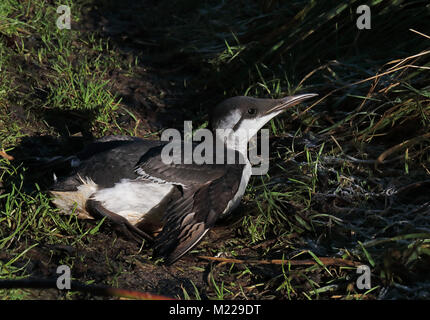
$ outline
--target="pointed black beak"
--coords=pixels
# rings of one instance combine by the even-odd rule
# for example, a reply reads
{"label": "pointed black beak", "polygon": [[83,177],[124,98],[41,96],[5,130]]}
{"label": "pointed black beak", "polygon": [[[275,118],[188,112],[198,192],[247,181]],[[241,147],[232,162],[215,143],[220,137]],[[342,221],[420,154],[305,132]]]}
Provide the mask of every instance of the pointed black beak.
{"label": "pointed black beak", "polygon": [[290,96],[283,98],[274,100],[274,106],[264,113],[267,115],[276,112],[283,111],[300,103],[305,100],[318,96],[318,94],[312,93],[308,94],[302,94]]}

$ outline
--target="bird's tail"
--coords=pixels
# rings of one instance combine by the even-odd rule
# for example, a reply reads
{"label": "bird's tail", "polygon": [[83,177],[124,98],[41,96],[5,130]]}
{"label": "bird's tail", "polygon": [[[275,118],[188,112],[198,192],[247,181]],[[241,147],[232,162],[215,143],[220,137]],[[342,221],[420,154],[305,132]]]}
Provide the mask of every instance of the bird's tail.
{"label": "bird's tail", "polygon": [[49,171],[57,169],[70,169],[73,167],[73,163],[80,160],[74,156],[70,156],[66,157],[62,156],[56,156],[54,157],[32,157],[21,159],[23,166],[31,170],[47,170]]}
{"label": "bird's tail", "polygon": [[79,159],[75,156],[57,156],[53,157],[30,157],[18,160],[24,169],[25,167],[25,172],[24,176],[28,183],[36,182],[40,185],[41,184],[42,188],[48,187],[58,182],[57,181],[58,177],[65,175],[69,173],[80,163]]}

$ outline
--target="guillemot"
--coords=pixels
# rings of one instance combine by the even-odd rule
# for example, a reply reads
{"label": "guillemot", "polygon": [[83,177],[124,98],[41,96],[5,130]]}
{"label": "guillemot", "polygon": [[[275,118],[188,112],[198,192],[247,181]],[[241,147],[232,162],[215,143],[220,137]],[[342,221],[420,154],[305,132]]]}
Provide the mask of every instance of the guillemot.
{"label": "guillemot", "polygon": [[[65,164],[72,170],[62,177],[54,171],[54,183],[49,189],[55,205],[66,214],[76,214],[80,218],[92,219],[106,217],[121,227],[129,236],[138,240],[146,239],[153,243],[155,257],[163,257],[168,265],[178,260],[199,242],[220,217],[230,213],[240,203],[251,175],[252,166],[247,157],[248,139],[253,136],[270,120],[290,107],[317,95],[315,94],[301,94],[278,99],[263,99],[241,96],[227,99],[211,110],[209,116],[210,127],[217,141],[222,141],[225,152],[230,150],[236,159],[233,163],[226,161],[222,162],[202,163],[166,162],[162,155],[167,142],[150,140],[126,136],[110,136],[97,140],[75,155],[67,157],[55,157],[45,162],[55,168]],[[182,148],[182,160],[185,152]]]}

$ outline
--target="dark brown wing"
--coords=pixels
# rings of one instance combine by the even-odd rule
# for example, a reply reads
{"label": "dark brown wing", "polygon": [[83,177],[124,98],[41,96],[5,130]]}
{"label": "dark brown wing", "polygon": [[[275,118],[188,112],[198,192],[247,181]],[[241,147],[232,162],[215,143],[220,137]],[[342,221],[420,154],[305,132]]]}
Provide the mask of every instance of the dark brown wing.
{"label": "dark brown wing", "polygon": [[145,140],[120,136],[115,139],[101,139],[91,144],[75,156],[73,160],[80,164],[67,175],[59,177],[58,182],[49,188],[52,190],[61,191],[75,191],[78,186],[82,184],[81,177],[84,179],[89,178],[95,182],[100,187],[111,187],[122,179],[134,179],[138,177],[134,170],[135,165],[144,154],[154,146],[160,145],[160,141]]}
{"label": "dark brown wing", "polygon": [[172,204],[168,209],[166,216],[166,224],[159,236],[155,239],[156,243],[154,253],[157,256],[162,256],[166,258],[166,263],[171,264],[175,262],[198,243],[206,233],[215,223],[233,198],[239,188],[241,170],[229,164],[229,167],[221,177],[215,180],[209,181],[202,185],[194,185],[190,188],[185,190],[182,198]]}
{"label": "dark brown wing", "polygon": [[[180,185],[200,184],[204,181],[210,181],[218,179],[225,173],[226,161],[221,162],[224,164],[216,164],[214,160],[212,164],[206,164],[198,165],[193,163],[192,165],[185,163],[182,152],[182,157],[177,164],[173,162],[169,164],[163,161],[162,154],[165,145],[160,145],[149,149],[140,159],[136,166],[135,171],[141,175]],[[239,152],[235,151],[236,159],[240,158],[243,163],[243,157]],[[182,142],[181,151],[185,150]],[[239,165],[241,169],[244,165]],[[234,163],[233,166],[237,166]]]}
{"label": "dark brown wing", "polygon": [[169,206],[166,213],[164,228],[155,240],[154,255],[166,258],[166,263],[171,264],[175,262],[198,243],[217,220],[237,193],[241,180],[244,164],[204,164],[200,165],[174,164],[164,164],[160,156],[161,148],[153,148],[142,158],[138,165],[137,170],[148,178],[153,178],[179,185],[183,191],[183,196]]}

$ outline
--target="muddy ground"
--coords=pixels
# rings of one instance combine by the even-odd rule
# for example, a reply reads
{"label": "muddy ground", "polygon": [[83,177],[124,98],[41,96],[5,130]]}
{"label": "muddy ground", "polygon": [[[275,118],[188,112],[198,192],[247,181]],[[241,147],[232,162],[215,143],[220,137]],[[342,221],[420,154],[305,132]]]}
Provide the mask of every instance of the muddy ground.
{"label": "muddy ground", "polygon": [[[119,70],[107,70],[111,86],[110,90],[121,98],[122,106],[139,119],[137,125],[129,112],[119,109],[116,115],[117,124],[141,137],[166,127],[182,127],[184,119],[191,119],[201,123],[207,120],[205,110],[222,99],[216,87],[203,90],[202,67],[183,62],[188,58],[164,41],[163,33],[169,30],[168,15],[163,16],[155,1],[101,1],[98,5],[88,7],[80,23],[72,23],[72,29],[86,34],[94,33],[110,42],[125,60],[134,61],[137,57],[139,62],[132,77]],[[55,276],[57,266],[66,262],[72,265],[72,277],[82,282],[90,280],[97,284],[106,284],[134,290],[155,293],[171,297],[184,297],[184,289],[195,299],[194,286],[198,289],[201,298],[207,298],[206,289],[211,287],[212,268],[217,268],[217,273],[224,269],[204,260],[196,258],[195,254],[189,254],[170,267],[148,261],[151,251],[148,245],[143,246],[127,238],[110,223],[106,221],[98,233],[82,244],[74,246],[41,244],[29,250],[25,256],[30,260],[15,266],[24,268],[25,272],[35,278],[49,279]],[[53,112],[49,111],[31,115],[32,122],[29,126],[25,108],[13,108],[14,120],[27,124],[25,133],[31,136],[23,138],[18,146],[10,153],[17,159],[28,156],[45,156],[74,154],[94,138],[90,127],[91,115],[77,111]],[[234,226],[247,211],[246,205],[242,205],[231,217],[218,223],[201,242],[198,250],[200,255],[211,255],[226,246],[242,243]],[[67,296],[57,290],[30,290],[27,299],[60,299]],[[246,276],[242,280],[233,278],[238,284],[242,283],[247,298],[259,298],[259,289],[246,287],[249,280]],[[266,273],[271,274],[270,268],[255,268],[253,275],[264,279]],[[235,251],[246,256],[253,250],[265,250],[262,242],[257,248],[245,248]],[[38,135],[45,130],[45,122],[61,136]],[[76,292],[67,298],[94,298],[94,296]],[[44,100],[44,92],[35,92],[36,98]],[[93,227],[97,222],[82,222],[83,226]],[[25,250],[25,243],[20,244],[14,250]],[[2,252],[0,258],[6,259],[9,254]],[[145,21],[148,16],[152,21]]]}
{"label": "muddy ground", "polygon": [[[72,245],[74,235],[66,232],[58,235],[59,242],[42,242],[25,253],[25,258],[14,263],[14,268],[22,268],[22,273],[37,278],[50,279],[56,276],[56,268],[63,264],[71,266],[73,279],[83,283],[100,284],[180,298],[276,299],[305,298],[301,293],[324,286],[314,297],[339,299],[352,296],[365,299],[386,298],[429,298],[427,270],[430,263],[428,251],[428,204],[429,182],[425,167],[412,172],[409,176],[402,175],[403,164],[370,169],[365,162],[351,162],[344,166],[333,159],[333,163],[325,162],[318,176],[317,189],[307,212],[301,201],[280,201],[292,230],[300,230],[278,239],[275,230],[262,240],[252,242],[248,231],[243,227],[244,217],[257,213],[256,202],[248,201],[264,192],[257,188],[245,196],[240,207],[229,217],[217,223],[198,246],[171,267],[151,260],[151,247],[130,240],[106,220],[97,231]],[[162,128],[182,128],[184,120],[192,120],[199,125],[207,121],[206,110],[222,100],[225,93],[231,95],[244,94],[229,87],[236,79],[210,73],[213,68],[191,51],[183,50],[184,42],[193,45],[194,34],[179,33],[180,21],[199,21],[198,6],[174,7],[158,1],[95,1],[78,5],[82,11],[78,22],[72,22],[72,31],[85,37],[92,35],[109,42],[121,61],[133,64],[133,73],[113,67],[105,71],[110,91],[121,99],[120,106],[112,115],[112,125],[93,126],[95,114],[73,110],[36,109],[47,99],[48,94],[43,88],[51,79],[42,77],[37,85],[43,89],[31,92],[35,104],[30,109],[17,103],[8,112],[21,129],[24,137],[10,154],[16,158],[73,154],[95,138],[103,135],[120,133],[124,130],[137,136],[157,139]],[[287,272],[277,264],[238,264],[209,262],[199,257],[218,255],[239,258],[290,259],[309,249],[318,257],[342,257],[367,264],[376,257],[375,291],[365,295],[354,287],[357,276],[355,268],[336,265],[300,267]],[[284,132],[270,140],[273,148],[285,149],[295,143],[297,155],[288,160],[294,178],[300,180],[307,149],[317,155],[321,138],[307,131],[297,139]],[[371,144],[362,147],[347,145],[344,152],[364,153],[373,158],[394,144],[410,137],[402,133],[414,132],[415,121],[405,121],[401,133],[374,138]],[[94,294],[43,289],[26,291],[25,299],[106,299]],[[335,95],[317,106],[325,113],[317,120],[327,127],[336,123]],[[273,190],[285,191],[281,186],[291,185],[289,178],[278,166],[285,163],[273,159]],[[12,243],[0,253],[0,261],[10,261],[13,252],[23,252],[34,239],[23,239]],[[49,74],[49,66],[31,65],[24,59],[14,63],[16,68],[23,66],[35,73]],[[15,85],[25,92],[33,91],[31,79],[17,78]],[[372,246],[370,256],[356,244],[382,239],[382,246]],[[283,121],[292,126],[285,131],[294,133],[302,124],[296,118]],[[392,185],[395,190],[410,186],[397,196],[387,196],[383,193]],[[85,231],[97,227],[97,221],[82,221],[78,223]],[[401,235],[415,235],[419,240],[409,248]],[[26,49],[40,45],[40,38],[24,39]],[[223,26],[221,22],[211,21],[213,27],[229,33],[229,26]],[[345,173],[345,185],[333,183],[339,172]],[[336,87],[332,81],[319,94],[324,95]],[[10,46],[21,40],[2,35]],[[309,216],[316,212],[321,215],[314,224]],[[229,284],[230,292],[219,290],[223,282]],[[240,16],[241,10],[235,5],[230,14]],[[72,54],[69,59],[76,62],[83,58]],[[394,280],[405,285],[390,286]],[[414,209],[405,214],[407,205]],[[414,252],[415,244],[423,251]],[[400,235],[398,243],[391,240]],[[415,181],[426,181],[419,186]],[[331,284],[337,286],[331,293]],[[28,182],[27,192],[32,188]],[[291,281],[293,289],[287,288]],[[176,23],[172,25],[173,14]]]}

